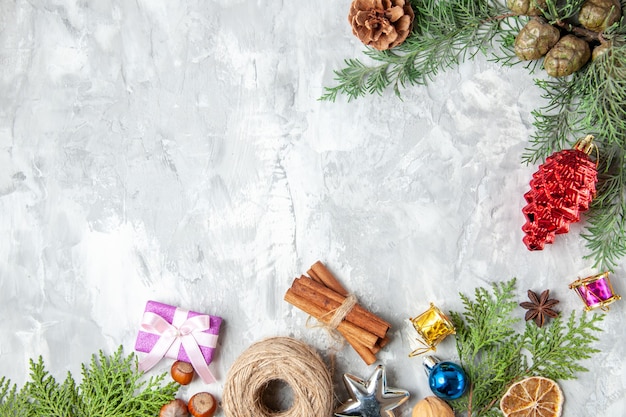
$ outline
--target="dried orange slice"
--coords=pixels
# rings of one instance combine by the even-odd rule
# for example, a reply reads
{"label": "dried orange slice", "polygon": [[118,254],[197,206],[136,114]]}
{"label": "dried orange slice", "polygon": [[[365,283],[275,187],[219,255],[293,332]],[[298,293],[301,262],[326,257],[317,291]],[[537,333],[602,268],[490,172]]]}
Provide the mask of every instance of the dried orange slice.
{"label": "dried orange slice", "polygon": [[558,417],[562,414],[563,394],[558,384],[554,381],[544,377],[535,376],[526,378],[512,385],[504,395],[501,400],[500,407],[506,417]]}

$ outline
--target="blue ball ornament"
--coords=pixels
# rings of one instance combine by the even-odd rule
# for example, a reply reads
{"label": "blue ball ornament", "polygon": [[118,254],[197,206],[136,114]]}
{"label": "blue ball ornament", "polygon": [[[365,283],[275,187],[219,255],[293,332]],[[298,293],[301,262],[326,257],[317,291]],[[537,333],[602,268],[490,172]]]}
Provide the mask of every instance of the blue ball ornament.
{"label": "blue ball ornament", "polygon": [[424,361],[424,365],[428,374],[429,385],[432,391],[436,396],[445,400],[452,400],[460,398],[465,392],[469,383],[467,376],[462,367],[455,363],[447,361],[438,361],[433,357],[427,357]]}

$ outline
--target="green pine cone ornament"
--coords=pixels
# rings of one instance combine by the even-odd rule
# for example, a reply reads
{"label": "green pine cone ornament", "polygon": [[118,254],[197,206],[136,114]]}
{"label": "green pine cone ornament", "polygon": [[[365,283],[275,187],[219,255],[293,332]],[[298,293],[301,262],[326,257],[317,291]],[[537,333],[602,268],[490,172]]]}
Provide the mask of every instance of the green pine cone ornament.
{"label": "green pine cone ornament", "polygon": [[619,0],[587,0],[582,5],[578,15],[578,19],[581,25],[590,30],[598,32],[602,32],[621,19],[622,14],[621,5]]}
{"label": "green pine cone ornament", "polygon": [[589,45],[586,41],[573,35],[566,35],[560,39],[546,55],[544,61],[544,68],[549,75],[555,77],[562,77],[570,75],[577,71],[585,65],[591,57],[591,53]]}
{"label": "green pine cone ornament", "polygon": [[533,60],[538,59],[545,55],[558,42],[560,35],[559,30],[542,19],[532,19],[521,29],[515,40],[514,49],[516,56],[521,60]]}
{"label": "green pine cone ornament", "polygon": [[539,16],[543,14],[541,10],[546,8],[546,0],[507,0],[507,7],[516,14],[530,16]]}

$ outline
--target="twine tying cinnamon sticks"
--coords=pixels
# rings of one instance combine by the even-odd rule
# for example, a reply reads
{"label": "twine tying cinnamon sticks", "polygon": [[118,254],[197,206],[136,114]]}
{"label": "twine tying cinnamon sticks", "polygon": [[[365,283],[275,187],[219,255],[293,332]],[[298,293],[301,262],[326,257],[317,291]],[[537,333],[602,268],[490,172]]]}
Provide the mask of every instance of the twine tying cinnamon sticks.
{"label": "twine tying cinnamon sticks", "polygon": [[358,304],[355,296],[349,293],[319,260],[307,272],[308,276],[304,275],[294,280],[291,287],[287,290],[284,299],[289,303],[312,316],[329,328],[338,331],[368,365],[375,362],[378,351],[388,343],[387,331],[391,327],[389,323],[368,311]]}
{"label": "twine tying cinnamon sticks", "polygon": [[333,313],[331,318],[328,323],[327,327],[333,330],[336,330],[340,323],[344,320],[347,315],[357,303],[357,297],[353,294],[349,294],[342,303]]}

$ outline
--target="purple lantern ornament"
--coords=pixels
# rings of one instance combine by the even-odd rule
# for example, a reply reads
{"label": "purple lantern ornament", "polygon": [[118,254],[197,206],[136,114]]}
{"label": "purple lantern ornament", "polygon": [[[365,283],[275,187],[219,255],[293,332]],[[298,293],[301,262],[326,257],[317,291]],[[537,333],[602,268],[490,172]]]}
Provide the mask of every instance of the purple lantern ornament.
{"label": "purple lantern ornament", "polygon": [[615,294],[609,278],[609,271],[604,272],[599,274],[576,280],[569,285],[569,288],[574,290],[579,296],[585,305],[585,310],[589,311],[596,308],[599,308],[604,311],[608,311],[609,309],[608,305],[622,298],[616,294]]}

